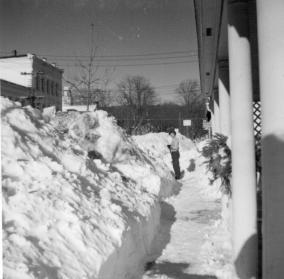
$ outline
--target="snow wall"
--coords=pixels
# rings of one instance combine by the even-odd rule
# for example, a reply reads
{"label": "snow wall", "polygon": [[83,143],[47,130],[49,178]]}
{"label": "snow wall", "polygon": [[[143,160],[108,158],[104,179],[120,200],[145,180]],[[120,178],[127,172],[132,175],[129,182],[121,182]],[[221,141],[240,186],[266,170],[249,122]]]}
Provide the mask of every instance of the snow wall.
{"label": "snow wall", "polygon": [[[80,279],[92,278],[105,279],[135,278],[143,269],[143,265],[151,251],[152,242],[159,226],[160,216],[160,200],[172,194],[176,184],[168,166],[163,161],[163,155],[151,156],[150,150],[158,150],[151,147],[144,151],[116,125],[115,119],[108,117],[106,112],[102,111],[81,114],[71,113],[55,117],[44,115],[30,107],[23,108],[18,104],[1,97],[2,129],[2,194],[3,216],[3,260],[4,278],[11,279],[45,278]],[[156,144],[161,144],[161,140],[157,139]]]}

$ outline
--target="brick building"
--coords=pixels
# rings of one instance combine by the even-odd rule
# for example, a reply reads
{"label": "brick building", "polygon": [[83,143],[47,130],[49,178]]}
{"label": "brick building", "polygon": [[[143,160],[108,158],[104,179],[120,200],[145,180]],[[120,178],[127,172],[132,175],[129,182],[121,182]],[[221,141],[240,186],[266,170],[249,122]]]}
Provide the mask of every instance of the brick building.
{"label": "brick building", "polygon": [[24,99],[32,100],[32,105],[40,109],[50,106],[55,106],[57,110],[62,110],[62,78],[63,70],[58,68],[55,64],[50,64],[44,59],[39,58],[33,54],[16,55],[16,52],[14,56],[10,56],[0,57],[0,79],[2,80],[1,84],[1,95],[9,97],[9,98],[23,102]]}

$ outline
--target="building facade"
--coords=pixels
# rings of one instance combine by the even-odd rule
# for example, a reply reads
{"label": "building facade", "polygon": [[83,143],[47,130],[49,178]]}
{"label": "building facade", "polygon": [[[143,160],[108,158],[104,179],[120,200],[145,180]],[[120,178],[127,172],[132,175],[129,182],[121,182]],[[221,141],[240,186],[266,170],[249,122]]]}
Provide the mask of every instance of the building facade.
{"label": "building facade", "polygon": [[[58,68],[55,64],[48,63],[45,59],[41,59],[32,54],[27,54],[25,55],[20,55],[1,57],[0,60],[0,79],[27,88],[29,92],[29,97],[34,100],[35,106],[40,109],[50,106],[55,106],[57,110],[62,110],[62,78],[63,70]],[[26,96],[26,90],[23,90],[23,92],[17,91],[19,95],[19,100]],[[9,97],[8,91],[7,93],[3,88],[0,95]]]}
{"label": "building facade", "polygon": [[[284,202],[284,91],[284,0],[194,0],[198,45],[201,87],[203,93],[210,97],[210,107],[212,111],[213,133],[223,133],[231,138],[232,158],[232,192],[233,224],[232,228],[233,258],[235,269],[234,278],[247,279],[255,278],[278,279],[283,277],[284,269]],[[257,203],[256,157],[256,149],[255,128],[261,126],[261,190],[262,204]],[[262,210],[262,227],[257,227],[257,210]],[[261,125],[254,121],[260,117],[255,115],[255,107],[261,115]]]}

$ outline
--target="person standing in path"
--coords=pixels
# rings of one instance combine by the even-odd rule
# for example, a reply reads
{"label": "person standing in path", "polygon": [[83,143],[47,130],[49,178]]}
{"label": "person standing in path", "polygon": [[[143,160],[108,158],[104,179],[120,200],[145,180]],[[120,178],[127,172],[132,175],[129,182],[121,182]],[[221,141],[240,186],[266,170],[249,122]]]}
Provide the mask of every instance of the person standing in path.
{"label": "person standing in path", "polygon": [[180,154],[179,151],[179,141],[174,130],[173,130],[169,132],[170,137],[172,138],[171,143],[168,147],[170,151],[172,159],[173,168],[175,173],[175,179],[180,179],[181,177],[179,161]]}

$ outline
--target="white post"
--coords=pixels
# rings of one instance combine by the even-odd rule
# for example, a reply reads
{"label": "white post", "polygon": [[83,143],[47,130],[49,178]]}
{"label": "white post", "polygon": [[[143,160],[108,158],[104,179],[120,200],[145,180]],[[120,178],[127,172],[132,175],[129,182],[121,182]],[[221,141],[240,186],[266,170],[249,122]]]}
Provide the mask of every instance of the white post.
{"label": "white post", "polygon": [[232,168],[233,232],[234,262],[236,271],[235,278],[247,278],[252,279],[257,277],[257,224],[256,183],[255,160],[253,125],[252,94],[253,91],[252,86],[251,57],[249,37],[248,18],[248,5],[247,1],[241,0],[228,0],[228,32],[230,80],[231,111],[232,131]]}
{"label": "white post", "polygon": [[219,70],[218,69],[219,75],[218,82],[219,92],[220,114],[220,129],[221,133],[227,136],[231,135],[231,129],[230,125],[231,125],[230,104],[229,83],[229,68],[228,61],[227,59],[225,60],[219,60],[218,64]]}
{"label": "white post", "polygon": [[213,89],[214,99],[214,129],[213,133],[220,133],[220,111],[219,98],[219,94],[217,89]]}
{"label": "white post", "polygon": [[215,113],[214,108],[215,110],[214,101],[214,95],[210,98],[209,107],[211,114],[211,136],[215,133],[216,133],[215,117]]}
{"label": "white post", "polygon": [[283,33],[284,27],[284,0],[257,0],[257,7],[259,52],[260,88],[262,112],[262,173],[263,205],[263,278],[276,279],[282,278],[284,273],[284,37]]}

